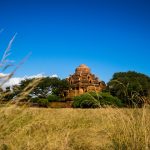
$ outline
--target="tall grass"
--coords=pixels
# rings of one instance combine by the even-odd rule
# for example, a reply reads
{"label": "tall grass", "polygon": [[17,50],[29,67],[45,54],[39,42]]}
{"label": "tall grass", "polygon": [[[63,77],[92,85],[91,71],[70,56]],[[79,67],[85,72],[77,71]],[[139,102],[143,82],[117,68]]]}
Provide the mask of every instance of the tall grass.
{"label": "tall grass", "polygon": [[115,108],[97,109],[55,109],[29,108],[23,109],[19,107],[13,107],[6,107],[0,108],[0,149],[5,149],[20,150],[24,149],[33,150],[82,150],[117,149],[122,149],[141,150],[150,149],[150,114],[150,108],[146,107],[139,109],[119,109]]}

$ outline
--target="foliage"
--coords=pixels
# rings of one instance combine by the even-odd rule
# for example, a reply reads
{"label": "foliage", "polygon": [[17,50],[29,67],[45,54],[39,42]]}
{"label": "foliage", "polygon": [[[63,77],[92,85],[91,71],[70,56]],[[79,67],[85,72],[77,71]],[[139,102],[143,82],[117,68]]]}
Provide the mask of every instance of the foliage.
{"label": "foliage", "polygon": [[80,108],[80,105],[82,101],[83,101],[81,96],[75,96],[73,99],[72,107],[73,106],[75,108]]}
{"label": "foliage", "polygon": [[14,93],[10,92],[6,92],[8,93],[4,92],[1,94],[2,98],[1,97],[2,102],[6,101],[4,102],[12,100],[14,97],[15,96]]}
{"label": "foliage", "polygon": [[83,100],[80,105],[81,108],[98,108],[100,105],[98,101],[92,99],[90,100]]}
{"label": "foliage", "polygon": [[109,93],[104,92],[100,93],[100,98],[101,96],[100,101],[101,106],[109,105],[114,106],[123,107],[123,105],[122,101],[118,98],[111,95],[110,93]]}
{"label": "foliage", "polygon": [[31,98],[30,101],[31,103],[35,103],[38,104],[39,107],[48,107],[49,106],[49,102],[48,99],[41,98],[35,97],[37,98]]}
{"label": "foliage", "polygon": [[56,95],[51,94],[51,96],[50,94],[47,98],[49,102],[53,102],[60,101],[60,97]]}
{"label": "foliage", "polygon": [[63,93],[64,95],[64,90],[68,90],[70,85],[69,84],[67,80],[66,79],[62,79],[62,80],[58,78],[57,77],[57,82],[53,82],[52,87],[52,94],[62,97],[64,97],[64,96]]}
{"label": "foliage", "polygon": [[98,99],[96,99],[91,95],[89,93],[85,93],[85,94],[78,96],[74,97],[73,104],[71,105],[75,108],[95,108],[100,107],[100,105],[99,101],[96,100]]}
{"label": "foliage", "polygon": [[24,79],[26,80],[22,80],[18,87],[19,90],[21,91],[26,87],[30,84],[28,83],[30,83],[35,79]]}
{"label": "foliage", "polygon": [[38,102],[39,107],[48,107],[49,103],[47,99],[40,98],[37,102]]}
{"label": "foliage", "polygon": [[36,98],[32,98],[31,97],[30,102],[34,103],[38,103],[39,99],[38,97],[34,97]]}
{"label": "foliage", "polygon": [[105,107],[109,105],[111,106],[115,106],[122,107],[123,105],[121,101],[121,100],[116,97],[114,97],[108,93],[103,93],[89,92],[91,93],[86,93],[82,95],[74,97],[73,106],[75,108],[94,108]]}
{"label": "foliage", "polygon": [[[31,95],[37,96],[37,97],[41,98],[45,98],[50,94],[52,94],[58,96],[63,97],[63,91],[68,89],[69,88],[69,84],[67,80],[63,79],[62,80],[56,77],[43,77],[41,81],[39,83],[32,91],[30,94]],[[29,84],[35,79],[28,79],[23,81],[22,81],[19,87],[20,92]]]}
{"label": "foliage", "polygon": [[147,76],[143,74],[131,71],[127,71],[129,72],[119,72],[114,74],[112,79],[108,82],[107,89],[112,95],[117,97],[123,100],[124,104],[131,106],[135,105],[140,106],[144,103],[143,97],[147,97],[149,96],[150,86],[150,77]]}

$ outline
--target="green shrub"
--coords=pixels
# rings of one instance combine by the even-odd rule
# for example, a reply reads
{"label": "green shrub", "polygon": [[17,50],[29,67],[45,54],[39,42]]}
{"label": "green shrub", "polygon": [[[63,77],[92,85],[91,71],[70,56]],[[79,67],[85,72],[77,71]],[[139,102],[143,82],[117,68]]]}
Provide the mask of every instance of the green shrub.
{"label": "green shrub", "polygon": [[100,103],[102,107],[106,105],[110,105],[120,107],[124,106],[123,105],[122,101],[118,98],[113,96],[109,93],[105,93],[103,92],[99,94],[101,98],[99,99],[100,101]]}
{"label": "green shrub", "polygon": [[35,103],[37,103],[39,107],[48,107],[49,103],[48,99],[41,98],[35,97],[37,98],[32,98],[31,97],[30,102]]}
{"label": "green shrub", "polygon": [[74,97],[72,106],[75,108],[96,108],[101,106],[98,104],[100,104],[98,100],[93,96],[89,93],[85,93],[85,94],[78,96]]}
{"label": "green shrub", "polygon": [[86,93],[82,95],[74,97],[72,106],[75,108],[94,108],[105,107],[109,105],[112,106],[118,107],[122,107],[123,105],[121,100],[116,97],[114,97],[108,93],[104,93],[88,92],[90,93]]}
{"label": "green shrub", "polygon": [[39,99],[37,96],[36,98],[32,98],[31,97],[30,102],[34,103],[38,103]]}
{"label": "green shrub", "polygon": [[48,99],[39,99],[38,101],[38,105],[41,107],[48,107],[49,104]]}
{"label": "green shrub", "polygon": [[73,98],[73,101],[72,106],[75,108],[80,108],[80,105],[82,101],[81,96],[77,96]]}
{"label": "green shrub", "polygon": [[60,97],[56,95],[49,95],[47,98],[49,102],[53,102],[60,101]]}
{"label": "green shrub", "polygon": [[91,99],[92,100],[83,100],[80,105],[81,108],[97,108],[101,105],[100,104],[97,100],[95,101]]}
{"label": "green shrub", "polygon": [[91,97],[98,100],[103,97],[100,95],[101,94],[93,91],[91,92],[86,93],[91,96],[89,97]]}

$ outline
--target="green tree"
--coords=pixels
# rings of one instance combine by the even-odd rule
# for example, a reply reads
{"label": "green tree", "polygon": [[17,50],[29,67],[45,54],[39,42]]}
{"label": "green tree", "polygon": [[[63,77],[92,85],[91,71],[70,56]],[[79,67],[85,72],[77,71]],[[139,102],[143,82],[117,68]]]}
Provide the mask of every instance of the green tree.
{"label": "green tree", "polygon": [[149,96],[150,84],[150,77],[145,75],[141,73],[138,73],[133,71],[129,71],[127,72],[119,72],[114,74],[112,78],[108,83],[107,85],[107,89],[112,95],[117,97],[123,100],[123,102],[127,105],[131,106],[135,105],[139,106],[143,105],[145,99],[143,98]]}
{"label": "green tree", "polygon": [[[58,96],[63,97],[63,91],[68,89],[69,88],[69,84],[67,80],[66,79],[62,79],[62,81],[60,78],[54,77],[44,77],[38,84],[31,92],[30,95],[33,96],[43,98],[47,98],[48,95],[52,94]],[[19,87],[20,92],[21,91],[34,80],[36,79],[28,79],[23,81],[22,81]]]}
{"label": "green tree", "polygon": [[62,97],[64,97],[64,90],[68,90],[70,86],[67,80],[65,79],[60,80],[62,79],[58,79],[58,81],[57,82],[53,82],[52,87],[52,94]]}

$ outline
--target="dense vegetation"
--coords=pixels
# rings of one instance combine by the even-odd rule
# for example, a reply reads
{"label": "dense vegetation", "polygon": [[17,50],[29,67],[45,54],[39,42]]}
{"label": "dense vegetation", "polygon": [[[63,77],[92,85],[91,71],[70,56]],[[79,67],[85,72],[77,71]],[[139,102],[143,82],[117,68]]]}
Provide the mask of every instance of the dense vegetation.
{"label": "dense vegetation", "polygon": [[135,72],[130,71],[128,72],[119,72],[114,74],[112,78],[108,83],[107,85],[107,89],[110,93],[112,95],[117,97],[122,100],[123,100],[123,103],[128,106],[141,106],[145,103],[149,103],[150,91],[150,77],[147,76],[143,74]]}
{"label": "dense vegetation", "polygon": [[64,98],[64,91],[69,89],[69,85],[67,81],[68,80],[58,78],[56,77],[42,77],[44,78],[35,79],[37,78],[29,79],[28,79],[21,81],[20,85],[14,86],[12,90],[8,86],[5,91],[1,91],[1,101],[4,102],[8,102],[14,99],[19,99],[20,102],[30,102],[34,104],[37,104],[37,106],[44,107],[48,107],[50,102],[62,101]]}
{"label": "dense vegetation", "polygon": [[[61,79],[56,77],[43,77],[39,83],[37,85],[29,94],[32,96],[38,97],[45,98],[50,94],[56,95],[57,96],[64,97],[63,92],[63,91],[68,89],[69,88],[69,84],[65,79]],[[23,81],[22,81],[19,87],[19,91],[21,91],[33,80],[35,79],[28,79]]]}
{"label": "dense vegetation", "polygon": [[116,97],[114,97],[108,93],[100,92],[102,93],[91,92],[90,93],[86,93],[80,96],[78,96],[74,97],[73,106],[73,107],[78,108],[97,108],[110,106],[115,107],[122,107],[123,105],[121,100]]}

